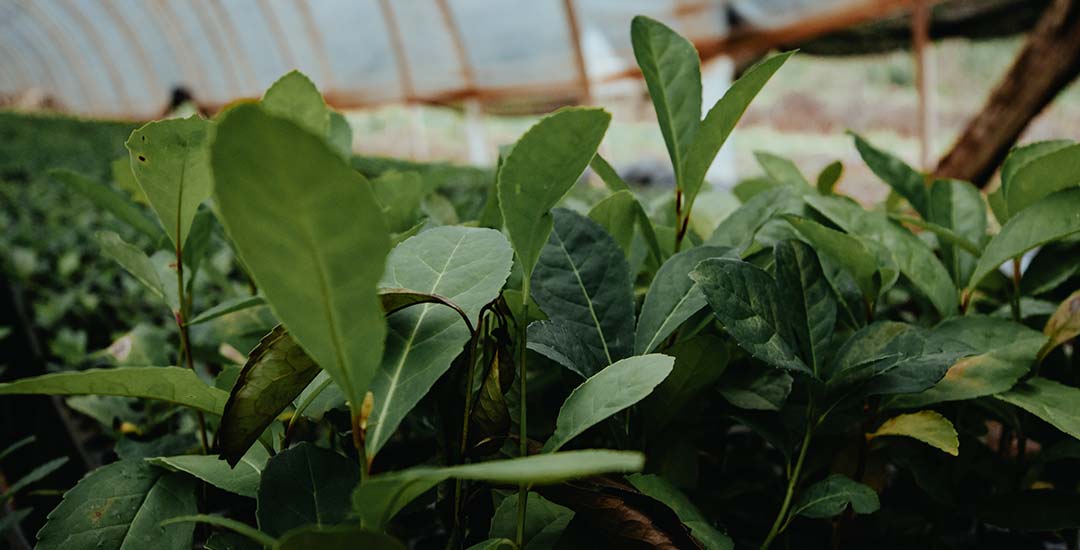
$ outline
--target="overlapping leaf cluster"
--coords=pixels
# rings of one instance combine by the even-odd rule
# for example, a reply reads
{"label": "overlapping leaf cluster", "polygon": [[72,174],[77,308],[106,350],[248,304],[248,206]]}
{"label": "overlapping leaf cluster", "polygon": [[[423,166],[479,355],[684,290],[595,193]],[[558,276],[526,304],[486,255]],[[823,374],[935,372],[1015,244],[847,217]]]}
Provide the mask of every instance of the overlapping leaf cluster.
{"label": "overlapping leaf cluster", "polygon": [[[172,404],[187,443],[150,442],[91,474],[66,494],[39,535],[39,548],[190,548],[197,533],[208,548],[403,548],[405,542],[476,548],[540,548],[579,545],[728,548],[787,540],[796,548],[927,540],[941,533],[965,537],[989,524],[1024,532],[1080,528],[1079,514],[1038,514],[1045,509],[1080,511],[1080,485],[1066,467],[1079,458],[1080,412],[1075,340],[1080,331],[1080,205],[1079,148],[1068,141],[1039,143],[1014,150],[988,203],[971,183],[927,177],[855,135],[856,150],[899,199],[869,210],[838,192],[843,166],[831,163],[812,184],[791,161],[764,152],[756,155],[765,175],[735,189],[744,204],[721,220],[694,210],[713,159],[751,101],[791,54],[774,55],[748,70],[702,118],[699,56],[690,43],[655,20],[635,18],[630,34],[672,163],[677,187],[669,201],[642,201],[598,153],[611,117],[601,109],[568,107],[539,120],[501,159],[478,219],[456,224],[459,212],[430,203],[431,185],[416,173],[395,172],[368,180],[348,163],[351,129],[302,74],[290,72],[257,101],[236,105],[213,119],[168,119],[143,126],[128,141],[134,178],[159,224],[116,196],[97,201],[166,250],[151,255],[112,232],[99,235],[100,248],[150,290],[176,322],[182,366],[131,366],[54,374],[0,384],[0,393],[135,398]],[[195,313],[192,293],[211,231],[226,236],[252,292]],[[237,366],[197,359],[189,337],[207,324],[257,315],[265,334]],[[590,166],[609,191],[587,212],[564,200]],[[1007,513],[1008,502],[1025,502],[1024,513]]]}

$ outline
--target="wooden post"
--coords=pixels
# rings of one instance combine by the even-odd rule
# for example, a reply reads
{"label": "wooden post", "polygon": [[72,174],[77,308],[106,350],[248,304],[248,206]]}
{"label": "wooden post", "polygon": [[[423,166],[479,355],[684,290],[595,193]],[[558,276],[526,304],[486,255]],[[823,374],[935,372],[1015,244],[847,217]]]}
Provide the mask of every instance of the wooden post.
{"label": "wooden post", "polygon": [[980,113],[975,116],[950,150],[940,161],[935,171],[937,176],[955,178],[970,181],[980,187],[985,187],[1023,131],[1028,125],[1058,93],[1080,74],[1080,0],[1053,0],[1031,32],[1025,45],[1011,67],[990,96]]}

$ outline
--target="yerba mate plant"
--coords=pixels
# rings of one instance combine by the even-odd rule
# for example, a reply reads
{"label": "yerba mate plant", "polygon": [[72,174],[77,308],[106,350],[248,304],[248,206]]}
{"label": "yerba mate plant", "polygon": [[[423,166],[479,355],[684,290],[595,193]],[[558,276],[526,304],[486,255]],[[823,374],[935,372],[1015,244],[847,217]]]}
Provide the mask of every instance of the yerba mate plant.
{"label": "yerba mate plant", "polygon": [[[644,203],[597,152],[611,119],[601,108],[564,108],[540,120],[503,154],[479,219],[456,223],[452,204],[433,205],[431,182],[411,172],[390,172],[370,181],[349,165],[350,128],[300,73],[284,75],[260,100],[236,104],[213,119],[166,119],[139,128],[128,139],[131,171],[157,222],[117,196],[94,201],[160,245],[153,256],[111,232],[98,235],[100,249],[150,290],[176,327],[176,366],[140,365],[57,373],[0,385],[0,394],[94,395],[144,399],[167,432],[143,438],[68,491],[38,535],[38,548],[385,548],[726,548],[779,546],[797,548],[1028,545],[1060,539],[1075,547],[1080,519],[1080,378],[1076,349],[1080,321],[1080,145],[1062,140],[1018,147],[1001,168],[1001,187],[987,199],[972,184],[923,175],[855,135],[862,160],[895,192],[885,208],[866,209],[835,190],[843,167],[832,163],[811,183],[790,160],[759,152],[764,176],[739,185],[740,208],[719,220],[693,209],[709,193],[705,173],[748,105],[791,54],[772,56],[747,71],[702,119],[699,55],[690,43],[656,21],[638,17],[630,33],[676,176],[673,197]],[[195,311],[194,285],[212,251],[210,235],[224,236],[248,295]],[[252,317],[270,325],[248,355],[192,345],[192,335],[211,322]],[[608,190],[590,209],[566,199],[589,166]]]}

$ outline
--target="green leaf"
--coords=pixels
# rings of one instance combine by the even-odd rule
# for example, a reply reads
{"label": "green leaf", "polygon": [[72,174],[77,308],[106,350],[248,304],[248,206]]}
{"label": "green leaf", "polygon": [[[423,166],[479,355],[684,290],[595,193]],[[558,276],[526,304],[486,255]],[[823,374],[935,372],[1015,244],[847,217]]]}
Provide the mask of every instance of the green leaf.
{"label": "green leaf", "polygon": [[792,390],[793,378],[785,372],[769,368],[756,368],[752,365],[747,365],[742,368],[727,369],[721,379],[719,385],[719,392],[730,404],[743,409],[779,411]]}
{"label": "green leaf", "polygon": [[916,439],[953,456],[958,456],[959,450],[959,442],[956,430],[949,420],[937,412],[930,410],[925,410],[914,413],[904,414],[888,419],[873,432],[866,434],[868,440],[884,436],[904,436]]}
{"label": "green leaf", "polygon": [[1050,142],[1052,145],[1041,151],[1046,153],[1026,162],[1012,173],[1008,185],[1003,187],[1010,217],[1015,216],[1041,199],[1058,191],[1080,185],[1080,144],[1072,144],[1058,148],[1059,142]]}
{"label": "green leaf", "polygon": [[[457,312],[440,304],[426,303],[396,312],[388,317],[388,340],[380,368],[371,388],[374,398],[374,408],[368,422],[367,450],[369,458],[376,455],[406,415],[432,387],[462,351],[472,332]],[[441,296],[458,306],[475,325],[482,307],[498,296],[510,272],[513,253],[505,237],[493,229],[444,226],[426,231],[401,243],[390,254],[381,286],[403,288]]]}
{"label": "green leaf", "polygon": [[754,154],[756,160],[763,169],[769,178],[780,184],[796,187],[808,186],[809,183],[795,164],[789,159],[769,153],[757,150]]}
{"label": "green leaf", "polygon": [[1069,189],[1044,197],[1013,216],[988,243],[968,284],[968,288],[974,288],[989,274],[1005,262],[1018,257],[1032,249],[1069,235],[1080,232],[1080,189]]}
{"label": "green leaf", "polygon": [[223,490],[251,498],[256,498],[259,481],[269,456],[265,448],[260,443],[252,446],[234,466],[224,460],[208,455],[185,455],[153,458],[147,459],[151,464],[173,471],[186,472]]}
{"label": "green leaf", "polygon": [[193,543],[193,524],[162,527],[161,522],[172,517],[196,513],[195,482],[184,474],[170,473],[139,460],[127,460],[114,463],[91,472],[73,488],[65,493],[63,500],[48,516],[48,521],[39,533],[36,548],[40,550],[74,550],[108,548],[152,548],[164,550],[191,550]]}
{"label": "green leaf", "polygon": [[646,83],[680,188],[685,189],[681,175],[684,163],[699,127],[702,110],[702,92],[699,54],[691,42],[660,22],[644,16],[635,16],[631,24],[631,40],[635,57]]}
{"label": "green leaf", "polygon": [[702,260],[725,256],[730,252],[730,248],[705,245],[688,249],[673,255],[658,270],[648,290],[638,319],[635,338],[635,354],[649,353],[655,349],[684,322],[704,307],[707,302],[699,286],[690,279],[689,274]]}
{"label": "green leaf", "polygon": [[164,235],[160,227],[126,196],[119,192],[115,191],[106,184],[92,179],[76,172],[64,169],[55,169],[48,172],[50,177],[87,198],[98,208],[108,211],[121,220],[148,237],[155,243],[164,240]]}
{"label": "green leaf", "polygon": [[874,490],[863,484],[856,482],[841,474],[834,474],[814,484],[804,490],[800,498],[789,513],[791,517],[799,515],[811,518],[827,518],[834,517],[842,513],[850,505],[855,514],[868,514],[876,512],[880,507],[878,497]]}
{"label": "green leaf", "polygon": [[274,82],[264,95],[261,102],[262,107],[272,115],[290,120],[300,127],[320,137],[329,135],[331,121],[330,114],[321,95],[312,81],[306,76],[295,69]]}
{"label": "green leaf", "polygon": [[624,181],[610,164],[597,152],[590,163],[590,167],[598,175],[610,191],[614,193],[625,190],[630,191],[629,185]]}
{"label": "green leaf", "polygon": [[190,407],[210,414],[221,415],[228,397],[227,393],[203,383],[190,369],[175,367],[120,367],[48,374],[0,384],[0,395],[32,394],[37,395],[107,395],[153,399]]}
{"label": "green leaf", "polygon": [[220,121],[210,153],[215,182],[215,200],[224,223],[252,277],[282,323],[312,359],[328,372],[353,404],[359,407],[377,370],[383,346],[386,325],[374,291],[389,248],[389,234],[368,182],[328,147],[323,139],[302,131],[290,121],[270,116],[259,107],[250,104],[231,109]]}
{"label": "green leaf", "polygon": [[0,494],[0,504],[5,503],[20,491],[26,487],[46,477],[67,463],[69,459],[66,457],[60,457],[41,464],[6,487],[6,491]]}
{"label": "green leaf", "polygon": [[330,120],[328,134],[328,141],[332,148],[336,150],[347,160],[351,160],[353,152],[353,131],[345,116],[335,111],[330,111]]}
{"label": "green leaf", "polygon": [[[239,521],[217,515],[201,514],[174,517],[166,521],[162,522],[162,526],[185,523],[203,523],[231,530],[234,533],[213,533],[203,548],[207,550],[215,550],[219,547],[213,543],[220,544],[228,550],[237,550],[250,548],[253,542],[264,548],[270,548],[276,545],[277,541],[272,537]],[[225,540],[214,538],[222,535],[229,535]],[[241,533],[245,538],[238,538]]]}
{"label": "green leaf", "polygon": [[752,245],[758,230],[778,214],[801,212],[804,203],[801,195],[795,192],[789,186],[782,186],[758,193],[720,223],[708,240],[706,244],[729,247],[741,253]]}
{"label": "green leaf", "polygon": [[951,282],[950,274],[928,245],[907,230],[891,222],[885,214],[880,212],[867,212],[853,202],[838,197],[806,196],[805,201],[848,233],[867,238],[880,245],[881,250],[893,259],[900,272],[921,292],[928,298],[942,317],[947,317],[955,313],[958,307],[958,290]]}
{"label": "green leaf", "polygon": [[95,233],[95,238],[105,255],[113,259],[163,302],[173,311],[179,311],[179,302],[174,298],[177,294],[167,292],[157,268],[148,256],[140,249],[122,240],[120,236],[114,232],[108,231],[103,231]]}
{"label": "green leaf", "polygon": [[191,326],[203,323],[234,312],[240,311],[265,304],[265,299],[260,295],[255,295],[251,296],[242,296],[225,301],[206,310],[190,320],[185,325]]}
{"label": "green leaf", "polygon": [[349,513],[349,498],[359,481],[359,470],[357,464],[342,455],[303,442],[272,457],[267,463],[258,487],[256,515],[260,529],[274,536],[280,536],[295,528],[311,525],[332,525],[344,522]]}
{"label": "green leaf", "polygon": [[1038,417],[1076,439],[1080,439],[1080,389],[1064,385],[1055,381],[1040,377],[1034,377],[1004,393],[998,394],[996,398],[1016,406]]}
{"label": "green leaf", "polygon": [[468,547],[468,550],[516,550],[517,547],[512,539],[499,538],[497,539],[489,539],[478,543]]}
{"label": "green leaf", "polygon": [[715,383],[725,371],[728,365],[730,354],[726,342],[716,336],[708,334],[702,334],[677,344],[668,351],[675,359],[672,371],[644,403],[645,419],[651,433],[655,433],[664,428],[680,411],[682,407],[705,388]]}
{"label": "green leaf", "polygon": [[[930,200],[928,221],[950,230],[958,236],[980,248],[987,239],[987,227],[986,206],[979,190],[973,185],[967,182],[956,180],[935,180],[930,189]],[[962,287],[971,276],[978,258],[976,254],[943,238],[941,248],[942,261],[948,269],[957,288]]]}
{"label": "green leaf", "polygon": [[542,452],[553,453],[578,435],[607,418],[637,403],[647,396],[671,373],[675,359],[659,353],[622,359],[601,370],[574,389],[562,405],[557,418],[555,431],[545,444]]}
{"label": "green leaf", "polygon": [[182,249],[199,205],[210,196],[212,182],[206,146],[210,122],[195,115],[185,119],[168,119],[149,123],[134,131],[124,145],[130,153],[132,171],[140,187],[176,249]]}
{"label": "green leaf", "polygon": [[834,193],[834,189],[837,183],[843,175],[843,165],[841,161],[834,161],[825,167],[819,174],[816,181],[816,187],[819,192],[824,195],[830,195]]}
{"label": "green leaf", "polygon": [[973,399],[1002,392],[1011,388],[1031,367],[1038,351],[1046,340],[1045,336],[1025,326],[1008,320],[982,316],[966,316],[949,319],[934,327],[933,332],[937,339],[955,341],[970,348],[970,355],[953,363],[940,381],[931,388],[916,394],[896,396],[885,404],[892,408],[915,408],[941,402]]}
{"label": "green leaf", "polygon": [[534,351],[561,365],[584,378],[588,378],[597,371],[598,367],[592,351],[580,336],[577,328],[571,324],[547,320],[531,322],[527,329],[527,349]]}
{"label": "green leaf", "polygon": [[509,363],[511,352],[496,346],[491,351],[491,358],[487,373],[475,398],[475,404],[471,411],[468,436],[470,445],[481,443],[490,438],[496,438],[507,435],[511,426],[510,414],[504,393],[510,389],[510,380],[502,380],[506,378],[513,379],[513,365]]}
{"label": "green leaf", "polygon": [[749,263],[725,258],[715,258],[702,261],[690,276],[701,288],[715,316],[741,347],[759,359],[777,368],[808,374],[813,374],[795,351],[797,344],[787,319],[783,317],[776,283],[765,271]]}
{"label": "green leaf", "polygon": [[855,236],[831,229],[812,220],[787,214],[784,219],[812,246],[848,272],[858,286],[863,298],[868,301],[876,299],[880,290],[881,279],[878,275],[878,263],[874,254],[860,238]]}
{"label": "green leaf", "polygon": [[659,501],[671,508],[685,525],[690,528],[692,535],[708,550],[734,550],[734,543],[730,537],[712,526],[710,521],[692,502],[688,497],[663,478],[652,474],[634,474],[626,477],[628,481],[642,493]]}
{"label": "green leaf", "polygon": [[836,321],[837,311],[836,298],[823,272],[816,253],[810,246],[800,241],[786,240],[776,244],[774,248],[775,269],[778,293],[778,297],[789,315],[792,331],[804,361],[816,375],[825,362],[827,350],[830,346]]}
{"label": "green leaf", "polygon": [[554,227],[548,242],[544,247],[532,277],[533,297],[550,320],[568,327],[591,352],[592,363],[578,366],[589,375],[631,354],[634,346],[634,309],[631,281],[626,260],[614,241],[599,224],[572,211],[560,208],[553,211]]}
{"label": "green leaf", "polygon": [[933,331],[903,323],[884,321],[871,324],[852,335],[836,355],[828,382],[830,390],[835,393],[839,390],[850,392],[854,386],[859,390],[850,396],[880,395],[921,392],[937,384],[953,364],[963,356],[970,355],[972,349],[963,343],[937,337]]}
{"label": "green leaf", "polygon": [[896,192],[905,198],[918,213],[925,219],[931,219],[931,198],[925,177],[896,157],[875,147],[857,134],[851,133],[854,139],[857,150],[870,169]]}
{"label": "green leaf", "polygon": [[0,451],[0,460],[2,460],[8,456],[9,456],[19,449],[28,445],[36,441],[36,436],[32,435],[16,441]]}
{"label": "green leaf", "polygon": [[[1048,293],[1056,289],[1080,272],[1080,262],[1075,260],[1080,254],[1080,243],[1065,242],[1051,243],[1041,247],[1023,272],[1021,283],[1022,300],[1029,296],[1036,296]],[[1028,308],[1023,306],[1022,311],[1024,315],[1028,315]],[[1050,315],[1056,307],[1051,307],[1051,311],[1045,314]]]}
{"label": "green leaf", "polygon": [[555,206],[576,182],[593,157],[612,117],[601,109],[565,108],[541,119],[520,138],[499,171],[497,187],[500,205],[506,229],[525,276],[530,276],[552,229],[552,218],[549,211]]}
{"label": "green leaf", "polygon": [[389,171],[382,174],[371,182],[372,189],[383,213],[391,232],[397,233],[405,231],[418,222],[421,203],[427,191],[422,177],[418,173]]}
{"label": "green leaf", "polygon": [[[557,547],[558,540],[575,514],[572,510],[554,503],[531,491],[527,497],[526,513],[523,529],[523,549],[539,550]],[[494,538],[499,537],[503,540],[516,538],[517,526],[518,499],[509,497],[503,499],[496,508],[491,520],[491,525],[488,536]],[[499,548],[498,544],[491,548]],[[511,548],[515,548],[511,542]]]}
{"label": "green leaf", "polygon": [[592,207],[588,213],[588,217],[602,226],[617,242],[625,257],[629,259],[631,252],[631,246],[637,221],[636,199],[630,191],[619,191],[605,198]]}
{"label": "green leaf", "polygon": [[1044,328],[1044,333],[1049,339],[1039,352],[1038,357],[1040,361],[1055,348],[1080,335],[1080,289],[1067,296],[1048,320]]}
{"label": "green leaf", "polygon": [[311,526],[298,528],[285,534],[274,547],[274,550],[353,550],[361,548],[365,550],[406,550],[406,546],[390,535],[374,532],[352,525],[340,525],[336,526]]}
{"label": "green leaf", "polygon": [[769,58],[749,69],[726,91],[724,95],[709,111],[701,123],[692,143],[682,163],[682,188],[686,198],[686,211],[690,211],[704,181],[706,173],[724,143],[752,100],[772,76],[794,52],[787,52]]}
{"label": "green leaf", "polygon": [[225,461],[234,467],[277,417],[315,377],[320,371],[319,367],[302,349],[283,326],[279,325],[261,339],[259,343],[249,354],[242,371],[232,387],[219,428],[215,436],[215,447]]}
{"label": "green leaf", "polygon": [[644,465],[644,456],[638,452],[599,450],[582,450],[552,453],[439,468],[418,467],[372,476],[357,489],[353,496],[353,510],[366,528],[381,529],[407,504],[444,480],[453,478],[486,481],[497,484],[524,484],[547,485],[608,473],[630,473],[640,471]]}

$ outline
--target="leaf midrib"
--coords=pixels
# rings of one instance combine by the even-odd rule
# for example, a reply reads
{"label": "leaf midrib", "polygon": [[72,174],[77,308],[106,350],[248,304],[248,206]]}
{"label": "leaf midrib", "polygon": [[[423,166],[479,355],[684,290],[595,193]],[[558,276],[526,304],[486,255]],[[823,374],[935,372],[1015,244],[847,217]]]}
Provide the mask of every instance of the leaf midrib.
{"label": "leaf midrib", "polygon": [[583,282],[574,260],[565,246],[563,241],[557,230],[552,232],[552,234],[558,243],[559,248],[564,254],[572,270],[579,287],[585,299],[592,319],[595,327],[600,338],[608,365],[612,364],[612,359],[604,332],[595,311],[592,300]]}
{"label": "leaf midrib", "polygon": [[[404,344],[404,348],[397,364],[393,369],[387,394],[387,398],[383,400],[383,404],[377,417],[378,421],[374,423],[370,440],[378,441],[382,433],[385,419],[392,401],[390,397],[396,393],[399,380],[405,363],[420,327],[427,313],[434,305],[425,303]],[[462,233],[447,258],[442,269],[437,272],[437,276],[428,293],[434,293],[448,269],[450,264],[466,237],[467,233]]]}

